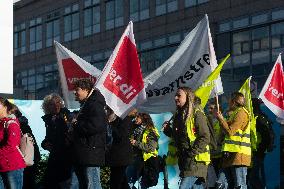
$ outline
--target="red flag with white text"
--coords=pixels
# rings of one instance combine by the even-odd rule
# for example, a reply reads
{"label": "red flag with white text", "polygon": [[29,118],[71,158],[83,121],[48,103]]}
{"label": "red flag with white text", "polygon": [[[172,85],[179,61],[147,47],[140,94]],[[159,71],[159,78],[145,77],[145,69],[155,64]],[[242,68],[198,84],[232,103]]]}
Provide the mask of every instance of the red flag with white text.
{"label": "red flag with white text", "polygon": [[127,27],[114,50],[107,63],[98,81],[97,82],[96,86],[101,92],[105,98],[107,105],[113,110],[115,114],[122,118],[123,118],[130,112],[133,107],[138,105],[144,102],[146,98],[146,94],[139,61],[137,53],[135,41],[133,31],[133,23],[130,21]]}
{"label": "red flag with white text", "polygon": [[284,76],[282,62],[281,58],[281,54],[280,53],[271,72],[259,96],[267,107],[278,117],[284,119]]}
{"label": "red flag with white text", "polygon": [[72,83],[77,80],[83,78],[87,78],[91,80],[94,84],[101,73],[102,72],[75,54],[59,43],[55,41],[54,43],[55,45],[58,63],[61,86],[64,100],[66,107],[71,109],[75,109],[80,107],[78,102],[75,99],[73,91],[73,87]]}

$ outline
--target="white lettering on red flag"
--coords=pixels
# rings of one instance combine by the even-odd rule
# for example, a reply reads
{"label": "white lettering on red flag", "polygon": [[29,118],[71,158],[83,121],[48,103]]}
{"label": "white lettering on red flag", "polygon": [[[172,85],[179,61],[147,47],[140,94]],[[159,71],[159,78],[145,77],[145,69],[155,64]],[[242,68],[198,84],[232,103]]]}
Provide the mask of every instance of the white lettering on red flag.
{"label": "white lettering on red flag", "polygon": [[120,117],[124,118],[127,114],[133,107],[138,105],[145,101],[146,95],[139,61],[136,48],[135,41],[133,33],[133,26],[132,22],[130,22],[121,38],[113,52],[104,69],[102,74],[97,83],[96,86],[101,92],[105,98],[107,105]]}
{"label": "white lettering on red flag", "polygon": [[260,94],[260,97],[264,103],[277,117],[282,118],[284,119],[284,76],[281,58],[281,54],[280,54],[277,59],[275,64],[263,88]]}
{"label": "white lettering on red flag", "polygon": [[82,78],[87,78],[94,82],[95,84],[95,82],[102,72],[69,50],[59,43],[55,41],[54,43],[55,45],[57,57],[57,61],[58,65],[62,91],[65,104],[67,108],[74,109],[79,108],[80,106],[78,102],[75,99],[73,91],[74,89],[72,84],[75,81]]}

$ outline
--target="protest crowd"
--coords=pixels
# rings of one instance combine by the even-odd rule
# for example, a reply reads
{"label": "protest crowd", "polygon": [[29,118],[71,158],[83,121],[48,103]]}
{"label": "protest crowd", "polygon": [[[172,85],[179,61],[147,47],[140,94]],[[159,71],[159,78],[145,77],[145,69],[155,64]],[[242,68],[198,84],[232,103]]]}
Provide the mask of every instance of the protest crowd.
{"label": "protest crowd", "polygon": [[[137,188],[146,189],[157,185],[160,173],[164,174],[164,188],[168,189],[166,170],[168,165],[178,165],[180,181],[174,187],[181,189],[248,189],[266,189],[264,166],[264,159],[267,153],[273,151],[274,139],[272,123],[260,108],[262,102],[260,98],[251,98],[248,79],[240,90],[232,93],[228,102],[228,106],[225,110],[219,103],[217,96],[209,100],[213,86],[190,86],[182,85],[183,81],[191,78],[198,74],[198,70],[206,66],[200,64],[200,60],[196,62],[200,67],[187,72],[181,77],[180,82],[167,105],[172,103],[172,117],[163,123],[159,132],[149,113],[140,107],[146,99],[146,94],[137,56],[130,50],[129,55],[125,55],[123,50],[119,52],[120,48],[131,49],[134,37],[130,26],[124,33],[119,47],[114,50],[118,55],[111,57],[95,86],[94,80],[85,78],[77,79],[72,82],[72,89],[75,101],[79,102],[80,106],[79,110],[71,111],[67,108],[66,96],[53,93],[48,95],[43,99],[42,108],[45,115],[41,116],[46,128],[45,138],[41,143],[41,147],[49,152],[47,167],[44,174],[42,189],[101,189],[101,167],[110,167],[109,184],[109,189],[133,189]],[[18,107],[8,100],[0,97],[0,189],[36,189],[35,178],[40,157],[39,149],[26,117],[27,112],[21,112]],[[163,133],[170,139],[167,155],[159,157],[159,139]],[[127,75],[126,71],[121,71],[118,63],[123,61],[127,63],[132,63],[130,79],[125,79]],[[209,81],[215,80],[219,74],[222,67],[222,62],[211,74],[207,74]],[[205,54],[202,59],[209,65],[209,55]],[[172,82],[168,88],[168,92],[174,88]],[[114,103],[113,96],[119,98]],[[125,108],[124,104],[132,105]],[[205,88],[205,92],[199,92]]]}

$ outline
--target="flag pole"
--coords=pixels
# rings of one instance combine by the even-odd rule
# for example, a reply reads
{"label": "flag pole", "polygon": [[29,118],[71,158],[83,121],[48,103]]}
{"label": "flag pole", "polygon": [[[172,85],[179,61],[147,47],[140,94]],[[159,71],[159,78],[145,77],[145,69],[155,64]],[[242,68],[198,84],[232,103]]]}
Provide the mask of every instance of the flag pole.
{"label": "flag pole", "polygon": [[219,106],[219,102],[217,93],[215,93],[215,97],[217,108],[217,112],[221,111],[220,110]]}

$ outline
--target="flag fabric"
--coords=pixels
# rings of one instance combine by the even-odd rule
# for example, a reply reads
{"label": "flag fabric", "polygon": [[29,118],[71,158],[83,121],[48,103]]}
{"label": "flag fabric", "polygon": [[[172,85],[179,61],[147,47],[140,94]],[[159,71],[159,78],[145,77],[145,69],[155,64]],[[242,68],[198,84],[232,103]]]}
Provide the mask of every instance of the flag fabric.
{"label": "flag fabric", "polygon": [[115,114],[122,118],[123,118],[136,106],[144,102],[146,98],[144,83],[142,76],[140,65],[137,53],[135,41],[133,31],[133,23],[130,21],[127,27],[114,50],[106,65],[103,70],[101,75],[97,82],[96,87],[100,90],[102,94],[105,98],[107,105],[113,110]]}
{"label": "flag fabric", "polygon": [[230,54],[228,54],[221,62],[217,67],[208,77],[199,88],[195,91],[195,95],[201,99],[201,107],[203,108],[205,107],[207,103],[213,88],[215,87],[216,79],[218,79],[222,68],[225,63],[230,56]]}
{"label": "flag fabric", "polygon": [[251,89],[250,85],[252,76],[251,78],[251,75],[245,82],[240,89],[239,92],[243,94],[245,98],[245,108],[248,110],[249,114],[250,133],[251,139],[251,147],[253,151],[256,151],[257,149],[257,140],[256,125],[256,121],[257,117],[254,116],[252,102]]}
{"label": "flag fabric", "polygon": [[75,97],[73,91],[74,89],[72,83],[77,80],[83,78],[87,78],[91,80],[94,84],[101,73],[102,72],[72,52],[62,45],[56,41],[54,41],[54,44],[56,49],[57,61],[58,65],[61,84],[62,91],[65,104],[67,108],[72,109],[76,109],[80,107],[79,102],[75,101]]}
{"label": "flag fabric", "polygon": [[[217,67],[217,63],[212,41],[209,26],[208,16],[206,15],[189,34],[185,38],[178,48],[169,59],[153,72],[144,79],[145,85],[146,87],[147,101],[137,108],[139,111],[151,113],[174,112],[175,108],[174,96],[178,88],[182,86],[186,86],[191,88],[194,90],[198,88],[213,70]],[[219,78],[216,83],[216,91],[213,93],[221,94],[223,91],[221,80]]]}
{"label": "flag fabric", "polygon": [[282,62],[281,58],[281,54],[279,54],[279,55],[272,70],[267,79],[263,87],[259,96],[267,107],[279,118],[284,119],[284,76]]}

